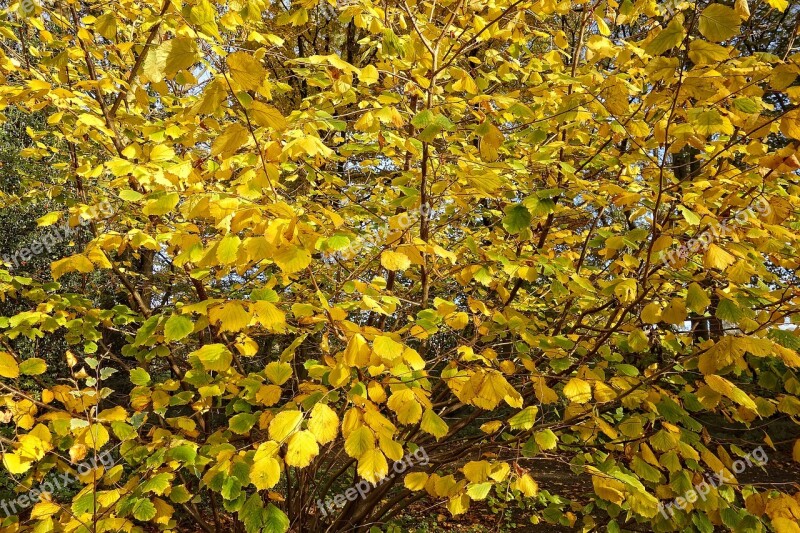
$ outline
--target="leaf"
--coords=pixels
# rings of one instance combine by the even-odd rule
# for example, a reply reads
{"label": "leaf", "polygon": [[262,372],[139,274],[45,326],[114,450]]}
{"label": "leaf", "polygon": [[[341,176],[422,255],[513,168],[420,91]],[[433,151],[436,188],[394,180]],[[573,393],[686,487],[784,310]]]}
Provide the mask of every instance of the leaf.
{"label": "leaf", "polygon": [[271,503],[267,505],[266,512],[266,517],[263,523],[264,528],[263,528],[262,533],[285,533],[289,528],[290,523],[286,514]]}
{"label": "leaf", "polygon": [[655,302],[650,302],[643,308],[641,316],[642,321],[647,324],[654,324],[658,323],[661,319],[661,308],[659,304]]}
{"label": "leaf", "polygon": [[219,331],[222,332],[228,331],[233,332],[238,332],[245,329],[252,319],[252,313],[248,312],[240,302],[228,302],[222,306],[218,306],[210,309],[208,315],[211,322],[219,325]]}
{"label": "leaf", "polygon": [[156,509],[149,499],[137,499],[132,512],[133,517],[137,520],[146,522],[152,519],[156,516]]}
{"label": "leaf", "polygon": [[162,216],[172,211],[176,207],[179,202],[180,198],[177,192],[172,192],[170,193],[162,194],[153,199],[148,200],[142,210],[145,215],[150,216]]}
{"label": "leaf", "polygon": [[277,414],[269,424],[269,438],[280,443],[286,440],[287,437],[299,429],[301,423],[303,418],[302,412],[298,410],[286,410]]}
{"label": "leaf", "polygon": [[422,415],[422,408],[416,399],[411,389],[403,389],[395,392],[390,396],[387,402],[388,407],[395,412],[399,421],[404,424],[414,424],[418,422]]}
{"label": "leaf", "polygon": [[243,435],[249,433],[250,429],[254,426],[257,419],[255,415],[248,413],[239,413],[229,419],[229,426],[230,430],[237,434]]}
{"label": "leaf", "polygon": [[237,123],[233,123],[226,128],[212,143],[211,152],[212,156],[219,156],[226,158],[232,155],[241,148],[250,143],[251,140],[249,132],[243,125]]}
{"label": "leaf", "polygon": [[704,379],[711,389],[729,398],[738,404],[754,412],[758,411],[756,404],[746,393],[727,380],[717,375],[706,375]]}
{"label": "leaf", "polygon": [[554,432],[549,429],[545,429],[534,434],[535,441],[540,448],[545,451],[555,449],[557,446],[558,438]]}
{"label": "leaf", "polygon": [[673,18],[666,28],[662,29],[644,48],[647,53],[652,56],[657,56],[678,45],[682,42],[685,36],[685,32],[682,24],[677,18]]}
{"label": "leaf", "polygon": [[236,52],[227,56],[226,62],[230,71],[231,78],[242,90],[249,91],[257,90],[266,77],[266,72],[260,62],[246,52]]}
{"label": "leaf", "polygon": [[532,218],[530,213],[524,205],[520,204],[516,204],[506,209],[506,215],[502,221],[503,226],[510,234],[516,234],[530,226]]}
{"label": "leaf", "polygon": [[689,309],[699,314],[703,314],[710,304],[711,302],[705,290],[697,283],[691,283],[687,289],[686,304]]}
{"label": "leaf", "polygon": [[360,426],[351,432],[345,441],[345,450],[348,455],[353,458],[361,457],[367,451],[375,447],[375,438],[371,430],[365,426]]}
{"label": "leaf", "polygon": [[94,270],[95,267],[89,259],[83,255],[77,254],[61,260],[55,261],[51,264],[51,270],[54,280],[57,280],[64,275],[71,272],[90,273]]}
{"label": "leaf", "polygon": [[564,395],[573,402],[581,404],[589,402],[592,397],[591,387],[590,384],[583,380],[578,378],[573,378],[568,382],[564,388]]}
{"label": "leaf", "polygon": [[428,474],[421,472],[414,472],[406,475],[404,479],[404,486],[412,491],[417,491],[422,490],[425,486],[428,480]]}
{"label": "leaf", "polygon": [[289,438],[285,460],[287,465],[302,468],[309,465],[313,459],[319,454],[319,447],[313,434],[309,430],[304,430],[295,433]]}
{"label": "leaf", "polygon": [[699,26],[700,33],[705,37],[711,41],[716,42],[724,41],[738,34],[741,23],[741,19],[737,13],[731,8],[719,3],[714,3],[705,8],[700,15]]}
{"label": "leaf", "polygon": [[729,266],[735,262],[735,257],[730,254],[726,251],[718,246],[712,243],[708,247],[704,255],[703,262],[704,267],[709,268],[714,268],[720,270],[724,270]]}
{"label": "leaf", "polygon": [[695,63],[699,65],[711,64],[716,62],[725,61],[729,56],[729,49],[718,45],[699,40],[694,40],[690,44],[689,58]]}
{"label": "leaf", "polygon": [[327,405],[318,402],[312,409],[308,424],[308,428],[320,444],[325,444],[332,441],[337,437],[339,429],[339,419],[335,411]]}
{"label": "leaf", "polygon": [[257,101],[256,101],[251,104],[249,111],[254,122],[260,126],[272,128],[277,131],[282,131],[287,128],[287,124],[286,120],[277,108]]}
{"label": "leaf", "polygon": [[216,256],[221,264],[230,264],[235,263],[238,257],[238,254],[241,243],[241,239],[236,235],[228,234],[219,241],[216,251]]}
{"label": "leaf", "polygon": [[40,358],[30,358],[25,360],[20,363],[18,369],[21,374],[26,375],[39,375],[44,373],[47,369],[47,365],[44,359]]}
{"label": "leaf", "polygon": [[272,259],[281,269],[285,274],[291,274],[306,269],[311,262],[311,254],[303,248],[292,246],[288,246],[278,250],[278,251]]}
{"label": "leaf", "polygon": [[359,80],[363,83],[368,86],[376,83],[379,79],[379,73],[374,65],[370,64],[361,69],[359,76]]}
{"label": "leaf", "polygon": [[6,352],[0,352],[0,377],[10,378],[13,379],[18,377],[20,372],[19,370],[19,366],[13,356]]}
{"label": "leaf", "polygon": [[358,474],[365,479],[373,484],[384,478],[388,473],[388,464],[384,455],[379,449],[373,448],[364,452],[358,459]]}
{"label": "leaf", "polygon": [[380,335],[375,337],[373,344],[373,348],[376,354],[386,360],[392,361],[398,359],[402,356],[405,347],[388,336]]}
{"label": "leaf", "polygon": [[532,428],[534,424],[536,416],[538,412],[538,407],[534,406],[529,406],[519,412],[509,419],[509,424],[513,430],[523,429],[521,430],[527,430]]}
{"label": "leaf", "polygon": [[221,372],[228,369],[232,361],[232,353],[222,344],[217,343],[206,345],[199,349],[189,354],[189,358],[196,358],[202,365],[205,370]]}
{"label": "leaf", "polygon": [[437,441],[448,434],[449,428],[445,421],[438,416],[432,409],[426,409],[421,420],[421,429],[435,437]]}
{"label": "leaf", "polygon": [[194,328],[193,322],[187,317],[178,314],[172,316],[165,322],[164,329],[165,340],[169,342],[180,340],[191,334]]}
{"label": "leaf", "polygon": [[[259,456],[257,451],[253,466],[250,470],[249,474],[249,478],[257,490],[266,490],[274,487],[280,481],[281,469],[280,464],[275,457],[268,455]],[[263,443],[259,446],[259,450],[265,445],[271,443]],[[277,446],[274,448],[277,450]]]}
{"label": "leaf", "polygon": [[145,386],[149,384],[151,378],[149,374],[146,370],[137,367],[130,370],[130,380],[134,385],[141,386]]}
{"label": "leaf", "polygon": [[271,362],[265,367],[264,374],[272,383],[279,386],[284,384],[292,375],[292,368],[290,364],[282,362]]}
{"label": "leaf", "polygon": [[384,268],[391,271],[402,271],[408,269],[411,263],[408,257],[404,253],[389,251],[384,251],[381,255],[381,263]]}

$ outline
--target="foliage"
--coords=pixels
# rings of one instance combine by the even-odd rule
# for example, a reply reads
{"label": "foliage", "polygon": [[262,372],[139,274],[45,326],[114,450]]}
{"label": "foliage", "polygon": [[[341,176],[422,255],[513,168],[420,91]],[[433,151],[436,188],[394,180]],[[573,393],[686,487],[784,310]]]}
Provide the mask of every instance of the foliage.
{"label": "foliage", "polygon": [[[247,532],[358,530],[384,524],[417,499],[431,497],[457,516],[483,500],[520,502],[540,519],[588,530],[594,527],[792,532],[800,518],[799,494],[731,482],[668,517],[658,503],[686,494],[705,472],[729,471],[748,450],[714,437],[697,419],[708,414],[751,429],[749,443],[772,445],[768,422],[800,414],[797,266],[800,55],[792,54],[800,8],[783,0],[703,2],[540,0],[353,2],[233,0],[111,2],[13,2],[0,22],[0,100],[6,124],[24,114],[31,143],[19,153],[49,178],[26,171],[8,198],[65,205],[37,219],[41,228],[89,220],[87,237],[46,271],[0,268],[0,298],[14,305],[0,320],[0,412],[4,468],[24,492],[111,449],[116,464],[78,475],[82,487],[70,500],[42,501],[2,524],[9,530],[101,531],[193,527],[216,532],[231,524]],[[594,491],[584,505],[541,491],[526,458],[555,452],[591,478]],[[363,481],[377,484],[364,497],[323,513],[318,504]],[[430,460],[392,476],[393,462],[423,449]],[[665,256],[698,238],[687,256]],[[57,335],[65,344],[38,344]],[[725,232],[708,232],[732,218]]]}

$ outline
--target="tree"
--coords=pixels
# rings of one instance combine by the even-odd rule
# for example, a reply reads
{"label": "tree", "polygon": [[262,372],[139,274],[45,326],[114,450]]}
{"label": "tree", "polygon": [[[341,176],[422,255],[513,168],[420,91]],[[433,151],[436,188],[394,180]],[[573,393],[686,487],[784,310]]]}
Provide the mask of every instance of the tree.
{"label": "tree", "polygon": [[[767,422],[800,414],[797,262],[800,57],[792,52],[800,8],[783,0],[753,2],[557,1],[241,2],[23,2],[8,5],[0,54],[0,86],[5,116],[45,114],[46,123],[29,122],[26,158],[50,169],[51,180],[15,194],[64,199],[64,207],[38,219],[43,232],[66,221],[88,233],[76,252],[50,262],[50,274],[27,278],[7,264],[0,272],[0,297],[15,304],[0,320],[0,404],[4,421],[3,466],[23,491],[42,486],[53,472],[73,473],[81,488],[71,499],[18,503],[4,524],[11,528],[105,531],[191,522],[204,530],[286,531],[361,530],[384,525],[416,499],[432,498],[456,516],[492,494],[531,501],[536,517],[577,528],[714,529],[797,531],[798,493],[736,483],[738,468],[758,444],[775,448]],[[582,507],[539,489],[526,457],[555,452],[593,479],[592,505]],[[705,415],[753,429],[750,440],[734,444],[717,439],[697,419]],[[722,473],[726,480],[695,500],[687,496],[707,472]],[[43,353],[36,339],[63,336],[65,340]]]}

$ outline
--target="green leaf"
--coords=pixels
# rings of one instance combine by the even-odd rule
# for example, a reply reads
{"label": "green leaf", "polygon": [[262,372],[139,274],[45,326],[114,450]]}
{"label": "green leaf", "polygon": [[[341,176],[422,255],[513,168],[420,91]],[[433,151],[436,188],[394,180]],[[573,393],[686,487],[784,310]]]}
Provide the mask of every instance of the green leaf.
{"label": "green leaf", "polygon": [[523,204],[516,204],[505,210],[506,214],[502,221],[503,226],[510,234],[516,234],[530,226],[532,218],[528,209]]}
{"label": "green leaf", "polygon": [[180,315],[172,315],[165,323],[164,328],[165,338],[168,342],[180,340],[191,334],[194,328],[193,322],[187,317]]}
{"label": "green leaf", "polygon": [[19,364],[19,372],[24,375],[39,375],[44,373],[47,369],[47,365],[44,359],[34,357],[24,361]]}
{"label": "green leaf", "polygon": [[534,434],[535,441],[542,450],[548,450],[555,449],[557,445],[558,438],[553,431],[549,429],[545,429]]}
{"label": "green leaf", "polygon": [[704,289],[698,283],[691,283],[687,289],[686,304],[689,309],[699,314],[703,314],[710,304],[710,299]]}
{"label": "green leaf", "polygon": [[130,378],[131,382],[135,385],[141,386],[145,386],[149,383],[151,378],[149,374],[146,370],[138,367],[130,370]]}
{"label": "green leaf", "polygon": [[289,521],[287,516],[282,511],[272,504],[271,503],[267,506],[265,519],[263,523],[263,533],[285,533],[289,527]]}
{"label": "green leaf", "polygon": [[213,371],[223,371],[229,368],[232,361],[232,353],[222,344],[216,343],[206,345],[199,349],[189,354],[189,358],[194,358],[199,361],[206,370]]}
{"label": "green leaf", "polygon": [[255,415],[248,413],[240,413],[230,418],[229,423],[229,427],[234,433],[241,434],[247,434],[258,419]]}
{"label": "green leaf", "polygon": [[526,430],[533,427],[538,410],[538,406],[528,406],[509,419],[509,423],[512,429],[521,429]]}
{"label": "green leaf", "polygon": [[133,517],[137,520],[146,522],[154,518],[156,514],[156,509],[153,503],[146,499],[137,499],[133,511]]}
{"label": "green leaf", "polygon": [[174,476],[169,473],[161,473],[152,477],[141,485],[141,491],[144,493],[149,492],[153,492],[161,496],[169,487]]}
{"label": "green leaf", "polygon": [[650,55],[657,56],[678,45],[683,41],[685,34],[683,26],[679,20],[676,18],[670,22],[668,26],[660,31],[656,37],[645,46],[645,51]]}

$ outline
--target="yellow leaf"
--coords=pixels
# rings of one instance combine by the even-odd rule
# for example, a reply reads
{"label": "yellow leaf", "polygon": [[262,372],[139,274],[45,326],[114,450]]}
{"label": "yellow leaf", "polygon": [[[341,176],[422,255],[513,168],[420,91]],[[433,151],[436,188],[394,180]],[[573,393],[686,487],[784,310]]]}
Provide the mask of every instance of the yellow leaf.
{"label": "yellow leaf", "polygon": [[290,245],[279,249],[272,259],[281,269],[285,274],[291,274],[305,269],[311,262],[311,255],[306,249],[299,247]]}
{"label": "yellow leaf", "polygon": [[352,431],[346,439],[345,444],[345,451],[350,457],[357,458],[362,456],[367,451],[375,447],[375,438],[371,430],[365,426],[362,425]]}
{"label": "yellow leaf", "polygon": [[470,461],[463,466],[462,470],[467,480],[473,483],[480,483],[486,481],[492,473],[491,464],[487,461],[483,460],[481,461]]}
{"label": "yellow leaf", "polygon": [[661,320],[661,309],[658,303],[654,302],[651,302],[644,307],[641,314],[641,318],[644,323],[649,324],[655,324]]}
{"label": "yellow leaf", "polygon": [[512,486],[514,489],[518,490],[528,497],[535,497],[538,493],[538,484],[532,478],[529,474],[524,474],[515,480]]}
{"label": "yellow leaf", "polygon": [[93,424],[86,428],[85,428],[78,440],[88,448],[99,450],[109,441],[109,433],[103,425],[99,424]]}
{"label": "yellow leaf", "polygon": [[404,479],[404,486],[412,491],[418,491],[424,489],[425,486],[428,480],[428,474],[421,472],[412,472],[414,473],[407,474]]}
{"label": "yellow leaf", "polygon": [[260,126],[271,128],[278,131],[282,131],[286,129],[287,125],[286,119],[282,115],[279,110],[272,106],[256,101],[252,103],[249,111],[254,122]]}
{"label": "yellow leaf", "polygon": [[303,418],[302,412],[298,410],[286,410],[277,414],[270,423],[269,428],[269,438],[277,442],[283,442],[287,437],[298,429]]}
{"label": "yellow leaf", "polygon": [[264,375],[274,384],[279,386],[284,384],[292,375],[292,368],[289,363],[273,361],[268,364],[267,365],[264,370]]}
{"label": "yellow leaf", "polygon": [[437,441],[448,434],[449,430],[448,426],[443,419],[438,416],[432,409],[426,409],[422,417],[420,429],[436,437]]}
{"label": "yellow leaf", "polygon": [[32,462],[28,461],[23,461],[19,455],[15,453],[3,453],[3,464],[10,474],[17,475],[22,474],[28,471],[32,467]]}
{"label": "yellow leaf", "polygon": [[254,457],[254,463],[249,473],[249,479],[258,490],[265,490],[274,487],[280,479],[281,468],[279,462],[275,457],[279,446],[273,441],[261,443]]}
{"label": "yellow leaf", "polygon": [[404,424],[414,424],[418,422],[422,415],[422,408],[411,389],[402,389],[393,393],[389,398],[387,403],[388,407],[394,411],[399,421]]}
{"label": "yellow leaf", "polygon": [[364,452],[358,459],[358,473],[360,476],[374,484],[384,478],[388,473],[388,464],[384,455],[380,450],[373,448]]}
{"label": "yellow leaf", "polygon": [[217,371],[223,371],[229,368],[232,360],[232,353],[222,344],[217,343],[206,345],[199,349],[189,354],[189,358],[196,358],[206,370]]}
{"label": "yellow leaf", "polygon": [[219,241],[216,250],[216,256],[221,264],[231,264],[236,262],[241,243],[241,239],[236,235],[228,234]]}
{"label": "yellow leaf", "polygon": [[246,328],[252,318],[252,313],[246,310],[243,305],[238,302],[229,302],[221,306],[215,307],[209,310],[209,320],[213,323],[219,325],[219,331],[222,332],[228,331],[233,332],[238,332]]}
{"label": "yellow leaf", "polygon": [[359,80],[368,86],[373,84],[377,82],[379,78],[379,73],[375,66],[370,64],[361,69],[359,76]]}
{"label": "yellow leaf", "polygon": [[469,323],[469,315],[464,312],[456,312],[458,313],[453,313],[445,317],[445,323],[450,327],[456,330],[460,330],[465,328]]}
{"label": "yellow leaf", "polygon": [[308,428],[320,444],[325,444],[334,440],[338,434],[339,426],[339,420],[336,412],[327,405],[318,402],[311,411],[308,424]]}
{"label": "yellow leaf", "polygon": [[411,263],[409,258],[405,254],[391,251],[384,251],[381,255],[381,263],[384,268],[391,271],[402,271],[408,269]]}
{"label": "yellow leaf", "polygon": [[8,352],[0,352],[0,376],[13,379],[19,377],[19,367],[15,359]]}
{"label": "yellow leaf", "polygon": [[402,357],[404,348],[403,344],[397,342],[390,337],[383,335],[375,336],[373,343],[373,348],[376,354],[380,356],[387,364],[392,364],[398,359]]}
{"label": "yellow leaf", "polygon": [[163,194],[153,199],[148,200],[142,210],[145,215],[150,216],[160,216],[169,213],[178,203],[180,198],[177,192],[170,192],[172,193]]}
{"label": "yellow leaf", "polygon": [[313,459],[319,454],[319,447],[313,434],[307,430],[303,430],[292,435],[289,440],[285,460],[287,465],[301,468],[309,465]]}
{"label": "yellow leaf", "polygon": [[757,407],[754,401],[746,393],[724,378],[716,375],[706,375],[704,379],[711,389],[727,397],[742,406],[754,412],[757,412]]}
{"label": "yellow leaf", "polygon": [[248,53],[244,52],[236,52],[227,56],[226,60],[232,79],[242,90],[249,91],[257,90],[266,77],[266,72],[261,63]]}
{"label": "yellow leaf", "polygon": [[212,156],[221,155],[224,159],[235,153],[238,149],[250,143],[251,138],[248,129],[238,123],[233,123],[226,128],[224,132],[217,137],[212,144],[211,151]]}
{"label": "yellow leaf", "polygon": [[83,255],[77,254],[60,260],[54,261],[51,265],[51,269],[54,280],[58,279],[65,274],[72,272],[89,273],[94,270],[94,266],[88,258]]}
{"label": "yellow leaf", "polygon": [[579,378],[572,378],[564,388],[564,393],[567,398],[576,403],[582,404],[590,401],[592,397],[591,387],[589,383]]}
{"label": "yellow leaf", "polygon": [[450,498],[447,505],[448,509],[452,516],[456,516],[464,513],[468,510],[470,502],[471,501],[468,495],[462,494]]}
{"label": "yellow leaf", "polygon": [[735,257],[728,253],[727,251],[712,243],[708,247],[704,255],[703,265],[707,268],[713,268],[721,270],[725,270],[727,267],[735,262]]}
{"label": "yellow leaf", "polygon": [[714,3],[705,8],[700,15],[699,28],[702,35],[711,41],[718,42],[726,40],[738,34],[741,23],[741,19],[734,9],[719,3]]}
{"label": "yellow leaf", "polygon": [[688,315],[687,314],[685,303],[683,299],[679,298],[673,298],[667,308],[662,311],[662,320],[667,323],[676,325],[681,324],[685,321]]}

